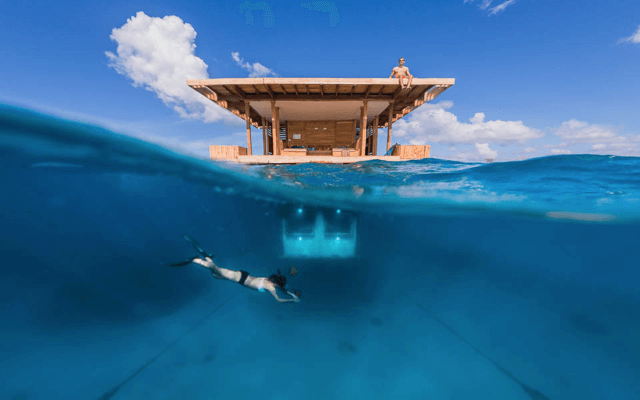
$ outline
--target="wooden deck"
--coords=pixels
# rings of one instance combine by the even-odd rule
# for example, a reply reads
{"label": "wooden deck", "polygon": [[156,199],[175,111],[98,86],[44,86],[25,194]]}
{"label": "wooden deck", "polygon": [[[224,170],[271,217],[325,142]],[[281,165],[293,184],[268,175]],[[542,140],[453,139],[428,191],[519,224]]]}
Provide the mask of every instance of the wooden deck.
{"label": "wooden deck", "polygon": [[309,151],[306,149],[283,149],[283,155],[249,155],[246,148],[238,146],[210,145],[210,158],[215,159],[246,164],[289,164],[312,163],[346,164],[371,160],[396,161],[403,161],[421,159],[430,157],[430,146],[426,145],[396,145],[391,156],[375,155],[357,156],[357,151],[354,149],[333,149],[333,151]]}
{"label": "wooden deck", "polygon": [[250,156],[238,156],[236,160],[230,159],[226,161],[233,161],[244,164],[291,164],[312,163],[335,164],[344,164],[374,160],[394,161],[407,161],[398,156],[373,156],[351,157],[317,156],[300,156],[302,157],[292,156],[254,155]]}
{"label": "wooden deck", "polygon": [[[189,86],[222,108],[226,109],[245,121],[247,137],[246,154],[239,148],[220,148],[211,151],[211,158],[223,159],[234,158],[239,162],[260,164],[312,162],[345,164],[376,158],[378,153],[378,129],[387,127],[386,151],[391,149],[392,124],[422,105],[433,100],[456,82],[454,78],[414,78],[411,88],[402,88],[397,79],[383,78],[251,78],[187,80]],[[406,146],[392,156],[398,156],[402,159],[418,159],[430,157],[428,146]],[[262,152],[264,157],[268,155],[284,157],[279,160],[257,157],[240,159],[242,157],[253,156],[252,127],[262,128]],[[305,148],[317,154],[307,153],[303,160],[297,160]],[[309,161],[308,156],[315,156]],[[336,157],[339,151],[341,157]]]}
{"label": "wooden deck", "polygon": [[[411,89],[402,90],[397,79],[385,78],[239,78],[187,80],[189,86],[221,107],[226,109],[242,119],[246,119],[256,128],[262,128],[262,118],[271,119],[271,111],[270,102],[275,101],[282,104],[279,117],[283,120],[294,120],[302,113],[297,109],[289,109],[290,104],[297,102],[322,101],[338,102],[339,110],[343,110],[343,114],[351,110],[357,118],[363,100],[373,103],[380,102],[380,109],[373,107],[369,110],[368,120],[372,122],[374,115],[379,115],[378,127],[388,126],[390,120],[395,121],[405,116],[419,106],[433,100],[456,82],[453,78],[414,78]],[[312,115],[313,109],[318,107],[314,105],[301,105],[303,112],[309,115],[308,119],[322,119],[317,115]],[[331,119],[349,119],[345,115],[337,116],[335,110],[330,110]]]}

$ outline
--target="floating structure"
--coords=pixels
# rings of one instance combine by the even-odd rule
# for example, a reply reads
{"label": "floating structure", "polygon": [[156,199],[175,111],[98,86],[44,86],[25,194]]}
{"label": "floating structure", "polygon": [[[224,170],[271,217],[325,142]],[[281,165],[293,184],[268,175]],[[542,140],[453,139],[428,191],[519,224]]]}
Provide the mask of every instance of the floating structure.
{"label": "floating structure", "polygon": [[[210,157],[250,164],[270,164],[315,162],[326,163],[348,163],[376,159],[392,161],[427,158],[430,153],[430,145],[403,145],[391,146],[392,124],[420,106],[434,99],[456,82],[453,78],[414,78],[411,88],[402,89],[397,79],[307,78],[239,78],[235,79],[221,79],[187,80],[188,85],[210,100],[246,121],[247,133],[247,147],[237,146],[210,146]],[[263,141],[262,155],[252,154],[251,126],[262,129]],[[387,127],[387,151],[390,155],[378,156],[378,129]]]}

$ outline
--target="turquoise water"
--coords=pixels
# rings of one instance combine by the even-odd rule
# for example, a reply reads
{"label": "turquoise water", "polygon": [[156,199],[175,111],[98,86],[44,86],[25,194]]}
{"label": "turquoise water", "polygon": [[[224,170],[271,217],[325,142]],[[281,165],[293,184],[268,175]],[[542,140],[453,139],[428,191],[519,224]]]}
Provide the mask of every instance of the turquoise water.
{"label": "turquoise water", "polygon": [[[640,377],[640,302],[638,260],[640,256],[640,158],[589,155],[555,156],[516,162],[475,164],[433,159],[400,163],[374,161],[348,165],[249,166],[218,164],[185,156],[96,127],[50,117],[8,106],[0,106],[0,246],[2,257],[0,287],[2,305],[0,399],[138,399],[142,398],[271,399],[637,399]],[[299,209],[306,215],[331,215],[339,209],[357,225],[355,257],[307,258],[286,256],[283,246],[283,220],[292,224]],[[246,270],[259,277],[295,266],[299,274],[288,277],[289,287],[302,291],[301,303],[279,304],[269,295],[216,279],[197,264],[175,269],[165,265],[195,255],[182,234],[194,236],[222,267]]]}

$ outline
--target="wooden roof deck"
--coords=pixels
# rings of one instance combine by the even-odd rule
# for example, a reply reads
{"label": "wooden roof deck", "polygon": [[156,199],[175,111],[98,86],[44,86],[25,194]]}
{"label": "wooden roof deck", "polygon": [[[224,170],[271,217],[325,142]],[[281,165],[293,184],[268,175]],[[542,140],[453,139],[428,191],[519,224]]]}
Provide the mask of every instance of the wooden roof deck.
{"label": "wooden roof deck", "polygon": [[262,155],[243,155],[237,157],[234,161],[244,164],[254,164],[258,165],[275,164],[293,164],[310,163],[333,164],[347,164],[375,160],[383,160],[389,162],[396,162],[405,161],[399,156],[367,156],[345,157],[323,156],[284,156]]}
{"label": "wooden roof deck", "polygon": [[[343,109],[353,109],[352,113],[357,118],[362,101],[366,100],[371,104],[378,103],[377,107],[368,107],[373,116],[379,116],[379,127],[387,126],[389,121],[389,108],[392,108],[393,122],[414,110],[421,105],[434,99],[448,88],[455,84],[455,78],[414,78],[411,89],[402,90],[397,79],[375,78],[249,78],[226,79],[187,80],[187,84],[207,98],[245,120],[245,102],[250,101],[250,122],[254,127],[262,128],[262,118],[270,119],[270,107],[266,106],[273,100],[280,104],[297,104],[298,109],[306,107],[297,103],[301,101],[345,101]],[[287,119],[281,114],[280,119]]]}

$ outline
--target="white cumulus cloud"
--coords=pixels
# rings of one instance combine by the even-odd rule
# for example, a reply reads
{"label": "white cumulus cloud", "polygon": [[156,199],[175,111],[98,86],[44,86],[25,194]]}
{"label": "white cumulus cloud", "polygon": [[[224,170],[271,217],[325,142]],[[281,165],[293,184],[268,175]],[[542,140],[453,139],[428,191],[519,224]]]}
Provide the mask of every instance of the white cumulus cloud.
{"label": "white cumulus cloud", "polygon": [[564,141],[564,147],[569,146],[577,148],[581,145],[590,144],[592,152],[598,154],[608,154],[640,156],[640,135],[620,135],[617,130],[609,126],[593,124],[573,119],[564,122],[558,127],[551,129],[554,135],[558,137]]}
{"label": "white cumulus cloud", "polygon": [[552,155],[563,155],[572,154],[572,151],[567,149],[560,149],[554,148],[550,151]]}
{"label": "white cumulus cloud", "polygon": [[619,40],[619,43],[624,43],[626,42],[633,43],[637,44],[640,43],[640,26],[639,26],[636,32],[630,36]]}
{"label": "white cumulus cloud", "polygon": [[618,135],[617,131],[611,127],[602,125],[598,125],[572,119],[568,121],[563,122],[559,127],[552,129],[552,132],[561,139],[571,144],[582,143],[619,143],[628,142],[631,138]]}
{"label": "white cumulus cloud", "polygon": [[252,64],[248,62],[244,62],[244,59],[240,57],[239,52],[232,52],[231,55],[232,57],[240,67],[248,71],[250,78],[272,76],[278,76],[275,72],[269,68],[257,62]]}
{"label": "white cumulus cloud", "polygon": [[408,117],[393,124],[393,135],[406,140],[411,144],[421,144],[442,143],[453,145],[461,143],[465,144],[486,143],[499,143],[503,144],[517,142],[522,143],[527,140],[543,137],[544,133],[536,129],[525,126],[521,121],[505,121],[497,120],[485,121],[485,114],[477,113],[470,119],[470,123],[459,122],[457,116],[446,110],[453,106],[452,102],[446,101],[435,104],[426,104],[411,113]]}
{"label": "white cumulus cloud", "polygon": [[493,159],[497,158],[498,154],[498,152],[490,148],[488,143],[476,143],[475,146],[477,150],[480,157],[486,159]]}
{"label": "white cumulus cloud", "polygon": [[104,53],[109,57],[109,65],[119,73],[131,79],[134,86],[143,88],[156,94],[158,98],[185,118],[198,119],[208,122],[218,121],[231,115],[186,85],[186,79],[208,79],[207,66],[204,61],[195,55],[195,44],[196,32],[192,26],[176,16],[166,16],[162,18],[148,16],[143,12],[139,12],[127,20],[122,27],[113,29],[110,38],[117,43],[116,53],[108,51]]}

